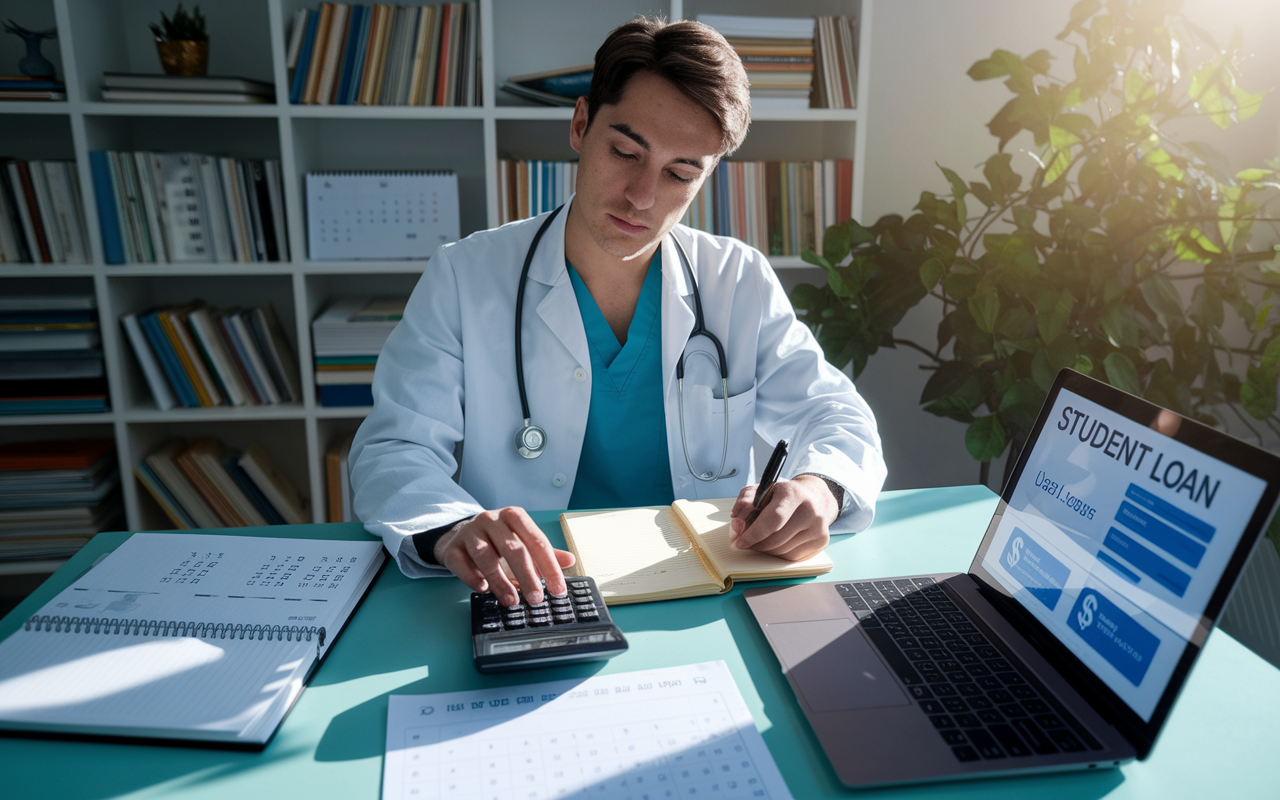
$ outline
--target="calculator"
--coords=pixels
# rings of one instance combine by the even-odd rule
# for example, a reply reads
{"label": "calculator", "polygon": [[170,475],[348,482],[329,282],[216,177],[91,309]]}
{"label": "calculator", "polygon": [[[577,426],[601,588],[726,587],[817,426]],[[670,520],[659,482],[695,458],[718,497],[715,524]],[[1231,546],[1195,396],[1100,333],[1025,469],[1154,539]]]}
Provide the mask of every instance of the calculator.
{"label": "calculator", "polygon": [[545,593],[542,603],[530,604],[523,597],[517,606],[503,607],[493,593],[471,593],[471,618],[474,659],[477,670],[484,673],[497,672],[607,659],[626,651],[629,645],[622,633],[613,622],[593,579],[586,577],[566,577],[568,594],[558,599]]}

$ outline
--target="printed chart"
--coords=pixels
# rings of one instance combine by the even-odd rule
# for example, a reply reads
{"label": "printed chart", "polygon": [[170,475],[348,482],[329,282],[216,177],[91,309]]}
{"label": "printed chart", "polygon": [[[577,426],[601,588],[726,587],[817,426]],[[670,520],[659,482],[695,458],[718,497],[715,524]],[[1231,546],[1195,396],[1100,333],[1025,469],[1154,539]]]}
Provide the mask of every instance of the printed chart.
{"label": "printed chart", "polygon": [[496,689],[429,695],[398,695],[390,697],[382,799],[448,798],[559,799],[661,800],[718,798],[725,800],[791,797],[723,661]]}

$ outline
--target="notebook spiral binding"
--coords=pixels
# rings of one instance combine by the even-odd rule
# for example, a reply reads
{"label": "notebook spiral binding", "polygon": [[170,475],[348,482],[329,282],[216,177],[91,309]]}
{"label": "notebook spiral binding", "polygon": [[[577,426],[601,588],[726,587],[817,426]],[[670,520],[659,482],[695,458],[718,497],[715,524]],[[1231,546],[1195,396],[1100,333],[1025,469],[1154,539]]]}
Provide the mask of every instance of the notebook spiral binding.
{"label": "notebook spiral binding", "polygon": [[317,636],[319,648],[324,646],[326,631],[324,627],[260,625],[129,619],[51,615],[39,615],[28,618],[23,630],[94,634],[118,634],[163,637],[189,637],[211,639],[236,639],[290,641],[310,641]]}

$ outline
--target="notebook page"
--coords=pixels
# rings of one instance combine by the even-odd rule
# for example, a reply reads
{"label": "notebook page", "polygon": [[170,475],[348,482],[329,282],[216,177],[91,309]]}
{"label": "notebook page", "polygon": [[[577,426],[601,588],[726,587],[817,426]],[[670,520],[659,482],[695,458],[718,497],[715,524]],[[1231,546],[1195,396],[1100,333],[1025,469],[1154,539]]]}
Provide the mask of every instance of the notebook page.
{"label": "notebook page", "polygon": [[316,656],[316,642],[148,637],[121,634],[52,632],[22,629],[0,644],[0,719],[65,730],[81,726],[103,732],[125,727],[134,735],[163,735],[172,731],[245,732],[284,696],[290,701],[302,688],[302,682]]}
{"label": "notebook page", "polygon": [[570,512],[560,515],[566,538],[578,556],[582,574],[593,577],[605,601],[636,602],[664,597],[683,597],[721,592],[724,586],[710,575],[697,553],[673,517],[669,507],[643,507],[602,512]]}
{"label": "notebook page", "polygon": [[770,577],[794,577],[821,574],[831,570],[834,565],[824,551],[804,561],[794,562],[775,556],[750,550],[736,550],[731,546],[730,513],[737,498],[725,498],[710,500],[676,500],[672,507],[686,526],[696,535],[705,555],[720,575],[737,579],[748,579]]}
{"label": "notebook page", "polygon": [[36,615],[140,620],[332,628],[369,569],[376,567],[382,546],[376,541],[338,541],[199,534],[159,534],[137,533],[43,607]]}

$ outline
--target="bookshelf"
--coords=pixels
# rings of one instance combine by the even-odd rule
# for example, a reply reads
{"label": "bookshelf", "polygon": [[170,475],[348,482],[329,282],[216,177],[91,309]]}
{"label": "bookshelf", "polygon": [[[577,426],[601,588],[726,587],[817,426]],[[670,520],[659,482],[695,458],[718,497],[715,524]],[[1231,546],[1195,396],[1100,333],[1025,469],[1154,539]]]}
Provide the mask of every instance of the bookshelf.
{"label": "bookshelf", "polygon": [[[332,298],[349,294],[409,294],[423,266],[420,262],[311,262],[307,260],[303,175],[314,170],[450,169],[458,173],[462,235],[498,224],[498,158],[570,159],[566,128],[572,109],[539,107],[495,90],[507,76],[591,61],[606,33],[639,12],[691,19],[702,13],[809,16],[847,14],[859,19],[858,109],[760,112],[736,158],[744,160],[854,159],[854,217],[861,217],[872,0],[796,0],[783,8],[768,0],[479,0],[483,105],[476,107],[295,106],[287,103],[286,28],[296,8],[316,8],[319,0],[224,0],[204,6],[211,41],[209,72],[275,82],[278,102],[255,106],[113,103],[101,101],[102,72],[160,72],[147,24],[159,15],[152,0],[0,0],[0,16],[32,28],[58,27],[58,36],[42,48],[68,86],[66,102],[0,102],[0,154],[23,159],[76,159],[93,256],[92,263],[77,265],[0,264],[0,293],[94,294],[97,300],[112,410],[94,414],[0,416],[0,442],[102,436],[116,438],[129,530],[170,529],[172,524],[131,474],[136,464],[170,436],[216,435],[237,448],[259,440],[308,500],[316,522],[325,518],[323,454],[332,437],[356,429],[368,409],[319,407],[312,376],[310,322]],[[97,149],[189,151],[281,160],[291,261],[278,263],[220,264],[105,264],[87,153]],[[118,321],[123,314],[200,297],[215,305],[274,304],[297,357],[304,400],[301,404],[158,411]],[[0,36],[0,73],[12,73],[22,52],[15,36]],[[802,277],[799,257],[773,258],[787,283]]]}

